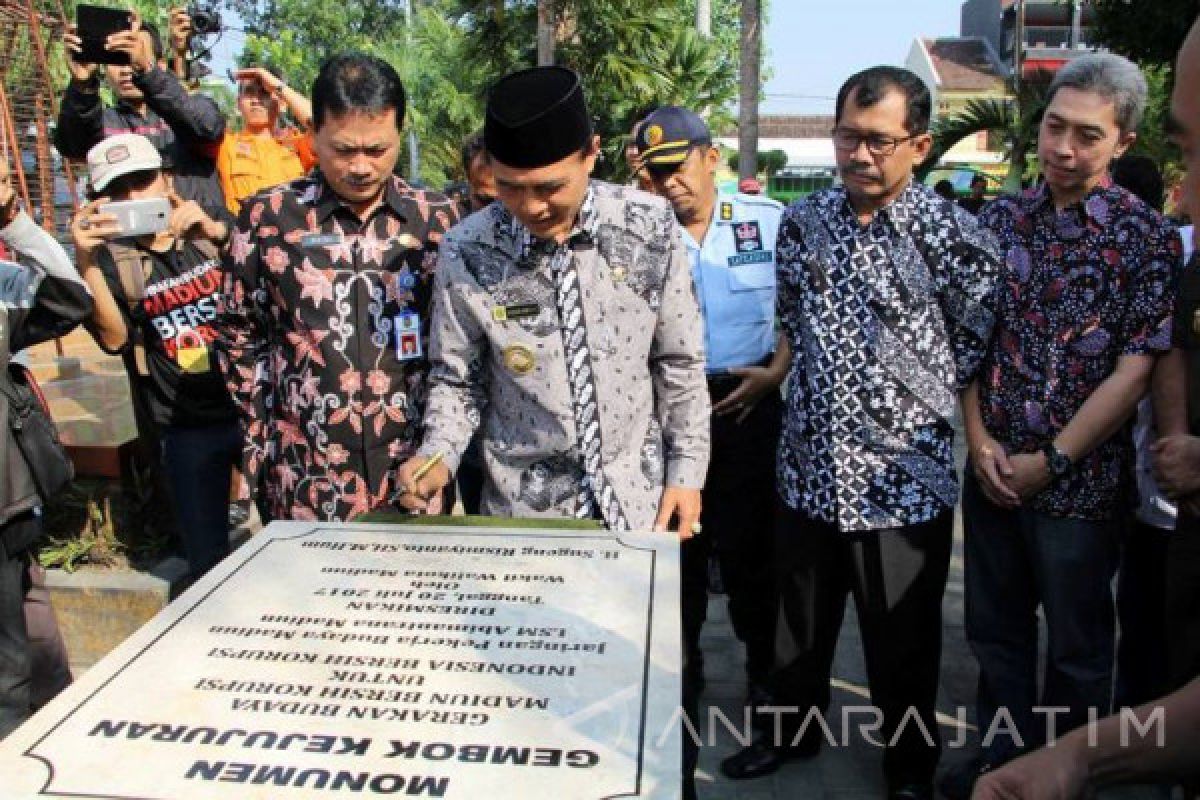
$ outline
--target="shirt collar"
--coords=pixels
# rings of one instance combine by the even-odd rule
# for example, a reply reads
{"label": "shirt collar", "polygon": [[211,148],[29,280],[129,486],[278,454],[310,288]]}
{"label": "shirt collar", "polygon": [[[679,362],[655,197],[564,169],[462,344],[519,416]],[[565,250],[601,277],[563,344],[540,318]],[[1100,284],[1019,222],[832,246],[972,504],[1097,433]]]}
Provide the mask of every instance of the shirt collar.
{"label": "shirt collar", "polygon": [[[316,174],[318,183],[317,194],[314,207],[319,221],[323,223],[336,211],[343,208],[354,217],[354,214],[332,188],[318,168]],[[401,221],[408,221],[408,211],[405,206],[406,193],[409,189],[408,183],[394,175],[385,185],[382,204],[390,209]]]}
{"label": "shirt collar", "polygon": [[[915,177],[910,179],[908,184],[902,192],[891,202],[876,213],[873,221],[881,217],[890,224],[893,229],[898,232],[904,232],[908,230],[911,220],[917,212],[917,206],[922,195]],[[857,213],[850,202],[844,186],[837,189],[841,194],[841,207],[844,213],[853,221],[855,228],[859,228]]]}
{"label": "shirt collar", "polygon": [[[510,232],[516,247],[516,260],[521,264],[528,264],[537,254],[548,254],[554,252],[559,246],[555,241],[538,239],[515,216],[505,209],[509,218]],[[585,241],[594,242],[598,225],[594,185],[590,181],[573,228],[566,241],[568,247]]]}
{"label": "shirt collar", "polygon": [[[1078,202],[1066,207],[1064,211],[1079,210],[1093,221],[1099,224],[1106,224],[1106,220],[1097,219],[1095,215],[1095,207],[1090,201],[1094,198],[1110,191],[1113,186],[1110,176],[1105,175],[1097,185],[1091,189],[1085,197]],[[1043,182],[1037,186],[1027,191],[1025,196],[1029,201],[1031,209],[1035,211],[1046,211],[1052,214],[1055,213],[1053,198],[1047,184]]]}

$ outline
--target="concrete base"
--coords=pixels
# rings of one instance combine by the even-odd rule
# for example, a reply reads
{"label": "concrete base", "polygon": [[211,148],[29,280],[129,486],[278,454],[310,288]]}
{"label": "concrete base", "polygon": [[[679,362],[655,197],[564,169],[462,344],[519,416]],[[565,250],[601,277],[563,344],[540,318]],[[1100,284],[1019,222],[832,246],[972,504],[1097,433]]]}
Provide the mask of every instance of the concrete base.
{"label": "concrete base", "polygon": [[85,569],[70,573],[60,570],[48,570],[46,580],[60,628],[63,634],[73,674],[77,676],[94,664],[159,612],[183,589],[188,570],[185,560],[172,556],[148,572],[113,570]]}

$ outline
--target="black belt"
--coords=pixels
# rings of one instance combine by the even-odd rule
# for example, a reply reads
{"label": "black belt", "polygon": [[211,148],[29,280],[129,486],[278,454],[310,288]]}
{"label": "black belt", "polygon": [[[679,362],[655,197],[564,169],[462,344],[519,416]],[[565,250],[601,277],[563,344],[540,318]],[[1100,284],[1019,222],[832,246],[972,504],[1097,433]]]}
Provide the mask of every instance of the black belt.
{"label": "black belt", "polygon": [[[711,373],[706,375],[709,389],[715,391],[726,390],[730,390],[742,382],[742,377],[726,372],[720,372],[718,373]],[[746,366],[751,366],[764,367],[770,364],[774,357],[774,353],[771,353],[759,362]]]}

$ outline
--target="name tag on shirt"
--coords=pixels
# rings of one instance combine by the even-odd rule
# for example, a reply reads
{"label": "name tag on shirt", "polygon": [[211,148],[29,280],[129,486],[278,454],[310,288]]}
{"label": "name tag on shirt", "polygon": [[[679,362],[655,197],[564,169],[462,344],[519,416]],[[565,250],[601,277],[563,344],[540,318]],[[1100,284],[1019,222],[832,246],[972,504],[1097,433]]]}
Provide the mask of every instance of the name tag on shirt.
{"label": "name tag on shirt", "polygon": [[741,253],[727,258],[729,267],[735,267],[749,264],[760,263],[771,263],[774,257],[770,251],[762,250],[754,252]]}
{"label": "name tag on shirt", "polygon": [[423,358],[423,349],[420,330],[420,317],[414,312],[408,311],[397,315],[395,319],[396,341],[396,353],[398,361],[409,361]]}
{"label": "name tag on shirt", "polygon": [[524,304],[500,305],[493,307],[493,318],[497,321],[517,320],[535,317],[540,313],[540,309],[538,305],[533,303],[522,303]]}
{"label": "name tag on shirt", "polygon": [[343,240],[342,235],[331,233],[326,234],[308,234],[301,238],[301,246],[305,248],[327,247],[341,244]]}

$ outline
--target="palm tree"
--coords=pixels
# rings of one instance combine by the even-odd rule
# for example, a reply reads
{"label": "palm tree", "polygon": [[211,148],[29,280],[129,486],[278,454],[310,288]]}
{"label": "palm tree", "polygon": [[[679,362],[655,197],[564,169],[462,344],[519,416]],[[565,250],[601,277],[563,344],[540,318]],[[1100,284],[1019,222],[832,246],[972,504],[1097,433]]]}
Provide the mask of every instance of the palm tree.
{"label": "palm tree", "polygon": [[740,16],[741,27],[739,81],[739,179],[754,177],[758,144],[758,108],[760,85],[761,47],[761,0],[742,0]]}
{"label": "palm tree", "polygon": [[542,66],[554,65],[555,59],[555,49],[557,28],[556,23],[556,12],[554,0],[537,0],[537,65]]}
{"label": "palm tree", "polygon": [[929,156],[921,168],[921,175],[927,174],[955,144],[967,137],[984,131],[998,133],[1004,137],[1004,148],[1009,167],[1003,189],[1007,193],[1014,193],[1020,190],[1029,155],[1035,150],[1038,130],[1047,101],[1051,73],[1039,71],[1027,77],[1021,84],[1016,97],[971,99],[960,112],[938,119],[931,129],[934,143]]}

